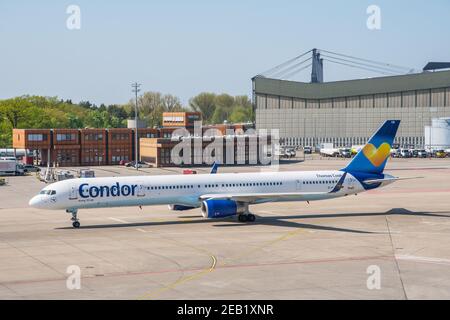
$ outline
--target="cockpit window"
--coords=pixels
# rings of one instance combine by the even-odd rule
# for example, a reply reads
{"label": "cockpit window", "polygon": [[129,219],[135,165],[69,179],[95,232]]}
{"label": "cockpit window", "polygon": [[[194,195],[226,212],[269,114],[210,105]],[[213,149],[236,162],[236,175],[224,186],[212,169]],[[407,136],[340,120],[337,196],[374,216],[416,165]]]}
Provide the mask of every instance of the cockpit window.
{"label": "cockpit window", "polygon": [[54,190],[41,190],[39,194],[51,195],[55,195],[56,193],[56,191]]}

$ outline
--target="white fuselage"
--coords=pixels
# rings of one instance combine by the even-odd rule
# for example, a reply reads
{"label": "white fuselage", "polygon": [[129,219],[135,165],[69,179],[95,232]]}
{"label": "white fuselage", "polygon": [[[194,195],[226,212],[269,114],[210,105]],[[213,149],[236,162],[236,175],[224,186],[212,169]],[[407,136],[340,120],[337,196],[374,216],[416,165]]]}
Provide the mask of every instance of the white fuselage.
{"label": "white fuselage", "polygon": [[[297,171],[295,172],[270,172],[222,174],[180,175],[152,176],[141,176],[90,178],[72,179],[54,183],[47,186],[37,195],[30,200],[30,206],[45,209],[66,209],[98,208],[128,206],[139,206],[167,204],[200,207],[201,203],[200,197],[205,195],[224,194],[292,194],[288,197],[281,198],[275,197],[251,202],[258,203],[274,201],[310,201],[334,198],[359,193],[365,191],[363,185],[354,177],[350,173],[346,176],[342,186],[337,192],[330,193],[343,175],[343,171]],[[384,182],[378,186],[382,186],[390,182]]]}

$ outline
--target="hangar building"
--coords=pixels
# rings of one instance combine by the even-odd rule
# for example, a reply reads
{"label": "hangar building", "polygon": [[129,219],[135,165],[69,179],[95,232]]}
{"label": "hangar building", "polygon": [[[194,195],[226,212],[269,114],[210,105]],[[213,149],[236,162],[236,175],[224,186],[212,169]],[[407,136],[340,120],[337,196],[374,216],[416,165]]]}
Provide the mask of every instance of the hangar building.
{"label": "hangar building", "polygon": [[[424,127],[431,125],[431,118],[450,117],[450,71],[425,72],[362,79],[330,82],[322,82],[322,60],[313,58],[312,83],[283,80],[260,75],[253,77],[253,100],[255,111],[257,129],[279,129],[281,145],[316,146],[321,143],[330,142],[339,147],[363,144],[385,119],[400,119],[402,122],[395,142],[401,145],[424,146]],[[316,60],[316,71],[314,71],[314,60]]]}

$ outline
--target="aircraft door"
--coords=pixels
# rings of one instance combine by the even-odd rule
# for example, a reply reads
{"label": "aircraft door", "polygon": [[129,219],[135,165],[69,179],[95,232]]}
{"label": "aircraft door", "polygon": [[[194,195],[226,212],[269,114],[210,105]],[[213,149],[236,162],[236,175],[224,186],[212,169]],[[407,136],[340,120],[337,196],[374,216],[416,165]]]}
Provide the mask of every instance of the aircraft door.
{"label": "aircraft door", "polygon": [[349,177],[348,180],[348,190],[352,190],[354,189],[355,179],[351,177]]}
{"label": "aircraft door", "polygon": [[139,183],[138,185],[137,194],[138,197],[143,197],[145,196],[145,192],[146,188],[143,183]]}
{"label": "aircraft door", "polygon": [[302,184],[303,184],[302,180],[297,179],[296,182],[296,190],[299,191],[302,189]]}
{"label": "aircraft door", "polygon": [[69,196],[69,200],[74,200],[78,198],[78,188],[76,186],[72,186],[70,190]]}

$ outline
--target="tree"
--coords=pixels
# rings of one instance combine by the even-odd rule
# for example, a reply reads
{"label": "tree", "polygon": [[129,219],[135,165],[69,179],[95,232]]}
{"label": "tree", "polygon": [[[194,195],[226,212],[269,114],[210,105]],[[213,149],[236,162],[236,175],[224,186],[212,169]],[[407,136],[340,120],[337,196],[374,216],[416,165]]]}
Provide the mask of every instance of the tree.
{"label": "tree", "polygon": [[89,101],[80,101],[79,103],[79,107],[80,106],[84,108],[89,109],[93,106]]}
{"label": "tree", "polygon": [[182,111],[183,109],[182,105],[178,97],[174,96],[170,94],[167,94],[162,97],[161,102],[164,110],[169,112]]}
{"label": "tree", "polygon": [[211,123],[218,124],[223,123],[228,118],[227,115],[228,111],[226,108],[222,107],[216,107],[214,113],[210,119]]}
{"label": "tree", "polygon": [[0,147],[4,148],[9,147],[11,147],[12,141],[12,130],[8,123],[4,120],[0,119]]}
{"label": "tree", "polygon": [[7,120],[12,128],[18,128],[20,121],[27,119],[33,106],[28,100],[22,97],[17,97],[11,99],[3,100],[0,104],[0,113],[1,117]]}
{"label": "tree", "polygon": [[235,102],[234,103],[233,110],[230,116],[230,121],[233,122],[250,122],[254,121],[253,105],[248,96],[242,95],[244,96],[237,96],[234,98]]}
{"label": "tree", "polygon": [[200,112],[202,113],[203,121],[207,123],[208,123],[212,122],[210,121],[215,111],[216,107],[216,95],[213,93],[203,92],[194,97],[190,99],[189,104],[191,108],[195,111]]}
{"label": "tree", "polygon": [[229,117],[229,121],[233,123],[251,122],[252,120],[252,109],[250,108],[245,108],[241,106],[237,106],[235,107],[234,107],[232,112],[230,116]]}
{"label": "tree", "polygon": [[107,110],[110,115],[115,117],[119,119],[121,121],[125,120],[129,118],[129,114],[125,108],[124,106],[114,105],[109,105]]}
{"label": "tree", "polygon": [[84,126],[83,122],[77,115],[70,113],[68,115],[67,113],[68,127],[71,128],[75,128],[73,129],[79,128],[83,128]]}
{"label": "tree", "polygon": [[215,99],[215,103],[217,107],[221,107],[225,109],[230,110],[234,104],[235,102],[235,101],[234,97],[227,94],[219,94],[221,95],[217,95]]}
{"label": "tree", "polygon": [[163,108],[162,107],[162,97],[161,93],[157,92],[145,92],[144,94],[139,97],[138,98],[138,106],[139,112],[141,112],[146,116],[152,114],[155,110]]}
{"label": "tree", "polygon": [[[138,98],[139,117],[145,120],[150,127],[157,126],[161,125],[162,121],[162,113],[166,111],[171,111],[171,112],[184,110],[180,101],[178,97],[168,94],[164,95],[159,92],[146,92]],[[134,117],[134,101],[130,100],[129,104],[124,109],[129,110],[130,114]]]}
{"label": "tree", "polygon": [[245,108],[252,108],[252,103],[248,97],[249,96],[243,95],[239,96],[236,96],[234,99],[234,105],[237,106],[241,106]]}
{"label": "tree", "polygon": [[85,121],[86,126],[94,128],[102,128],[104,123],[104,118],[100,112],[96,110],[90,110],[88,114]]}

